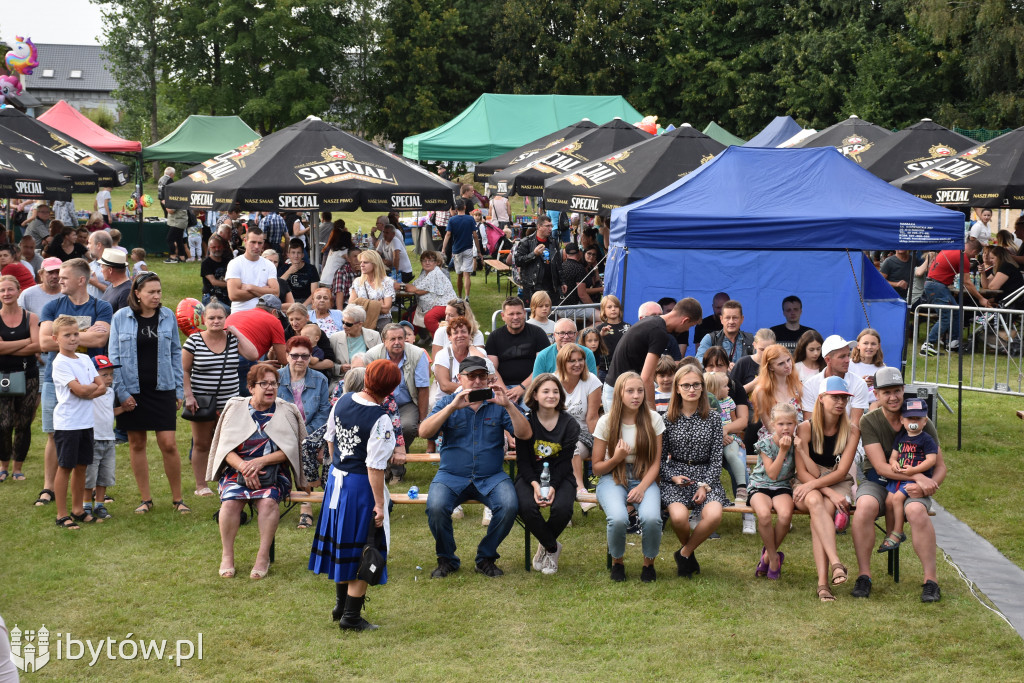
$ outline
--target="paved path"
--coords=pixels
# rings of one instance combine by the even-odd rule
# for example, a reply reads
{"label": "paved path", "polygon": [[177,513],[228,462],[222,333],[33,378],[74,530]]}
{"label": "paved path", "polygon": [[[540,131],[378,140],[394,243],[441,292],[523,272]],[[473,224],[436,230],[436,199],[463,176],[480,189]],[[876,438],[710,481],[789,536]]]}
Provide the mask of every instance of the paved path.
{"label": "paved path", "polygon": [[938,504],[932,503],[936,514],[933,519],[938,547],[945,551],[964,573],[1010,622],[1019,635],[1024,639],[1024,571],[1001,553],[989,542]]}

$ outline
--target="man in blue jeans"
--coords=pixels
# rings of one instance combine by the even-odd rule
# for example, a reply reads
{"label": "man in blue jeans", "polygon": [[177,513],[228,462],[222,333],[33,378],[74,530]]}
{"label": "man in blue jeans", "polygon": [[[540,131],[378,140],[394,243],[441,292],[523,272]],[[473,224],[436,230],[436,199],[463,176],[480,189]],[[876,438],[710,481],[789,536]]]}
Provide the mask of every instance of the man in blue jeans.
{"label": "man in blue jeans", "polygon": [[[518,439],[532,438],[529,420],[510,402],[505,387],[489,378],[484,358],[469,356],[461,364],[459,370],[460,387],[454,394],[440,398],[429,415],[420,425],[420,436],[427,439],[444,436],[440,451],[440,467],[430,486],[427,502],[428,525],[435,539],[438,564],[430,577],[442,578],[459,569],[451,515],[456,506],[468,500],[479,500],[492,510],[492,519],[478,548],[475,561],[476,571],[494,579],[504,573],[494,564],[499,556],[497,549],[514,524],[518,509],[518,500],[513,483],[503,468],[505,431],[512,432]],[[493,397],[483,401],[469,402],[470,391],[493,390]]]}
{"label": "man in blue jeans", "polygon": [[[938,253],[928,273],[922,296],[922,303],[955,306],[957,302],[949,288],[960,271],[961,263],[960,252],[956,250],[945,250]],[[920,355],[938,356],[941,343],[946,343],[951,353],[958,350],[961,337],[961,323],[958,312],[942,309],[939,313],[939,320],[931,327],[926,341],[920,348]],[[981,244],[976,240],[969,237],[964,247],[964,260],[967,264],[981,252]],[[964,288],[981,306],[990,307],[991,303],[977,291],[968,277],[964,282]]]}

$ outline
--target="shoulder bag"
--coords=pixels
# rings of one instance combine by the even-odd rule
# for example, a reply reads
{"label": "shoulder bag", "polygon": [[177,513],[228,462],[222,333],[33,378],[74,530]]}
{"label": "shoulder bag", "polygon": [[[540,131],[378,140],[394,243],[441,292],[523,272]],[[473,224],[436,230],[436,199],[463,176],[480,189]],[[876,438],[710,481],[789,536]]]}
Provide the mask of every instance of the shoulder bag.
{"label": "shoulder bag", "polygon": [[217,400],[221,386],[222,386],[226,369],[228,351],[230,344],[230,336],[226,344],[220,377],[218,381],[217,389],[214,394],[203,394],[194,396],[196,403],[196,409],[193,411],[186,407],[183,409],[181,417],[186,420],[197,422],[209,422],[216,421],[219,417],[219,412],[216,408]]}
{"label": "shoulder bag", "polygon": [[366,543],[363,548],[359,567],[357,573],[357,579],[365,581],[372,586],[378,585],[382,579],[386,564],[386,559],[377,545],[377,529],[375,521],[371,519],[369,532],[367,536]]}

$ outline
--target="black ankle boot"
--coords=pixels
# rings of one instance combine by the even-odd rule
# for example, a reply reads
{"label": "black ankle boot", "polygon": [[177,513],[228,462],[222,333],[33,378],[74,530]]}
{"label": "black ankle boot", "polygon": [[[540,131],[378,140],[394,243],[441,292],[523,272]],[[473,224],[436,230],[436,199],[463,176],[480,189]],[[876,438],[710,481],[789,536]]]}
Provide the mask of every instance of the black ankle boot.
{"label": "black ankle boot", "polygon": [[345,604],[347,595],[347,584],[343,583],[336,583],[336,604],[331,612],[332,620],[336,622],[340,620],[343,614]]}
{"label": "black ankle boot", "polygon": [[370,623],[361,617],[360,613],[366,596],[354,597],[346,595],[344,611],[338,624],[342,630],[354,630],[359,631],[374,630],[380,627]]}

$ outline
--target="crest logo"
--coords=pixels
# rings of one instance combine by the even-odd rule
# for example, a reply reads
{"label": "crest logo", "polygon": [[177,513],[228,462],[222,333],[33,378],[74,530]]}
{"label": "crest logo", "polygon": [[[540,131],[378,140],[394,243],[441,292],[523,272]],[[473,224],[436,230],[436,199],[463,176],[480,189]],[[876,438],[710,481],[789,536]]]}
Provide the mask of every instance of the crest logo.
{"label": "crest logo", "polygon": [[844,138],[839,146],[837,146],[837,150],[845,156],[852,159],[857,163],[861,163],[860,155],[871,148],[873,144],[863,136],[854,134]]}
{"label": "crest logo", "polygon": [[397,181],[390,175],[385,167],[356,161],[351,153],[334,145],[321,151],[322,160],[296,166],[294,170],[297,177],[304,185],[325,183],[330,184],[356,180],[377,184],[397,185]]}
{"label": "crest logo", "polygon": [[948,145],[938,144],[929,148],[927,157],[922,157],[904,162],[905,168],[908,173],[928,168],[955,156],[957,153],[956,149]]}
{"label": "crest logo", "polygon": [[969,150],[961,154],[961,158],[968,159],[972,159],[984,155],[988,150],[987,146],[983,145],[979,145],[979,146]]}
{"label": "crest logo", "polygon": [[336,146],[333,146],[322,151],[322,156],[325,161],[332,161],[351,160],[352,156],[346,151]]}
{"label": "crest logo", "polygon": [[36,672],[48,663],[50,659],[49,644],[49,632],[44,625],[37,631],[30,630],[23,631],[17,625],[10,631],[11,649],[11,660],[18,669],[26,673]]}
{"label": "crest logo", "polygon": [[576,141],[562,147],[557,150],[559,153],[578,158],[583,158],[581,157],[577,157],[576,152],[581,148],[582,144],[580,141]]}

